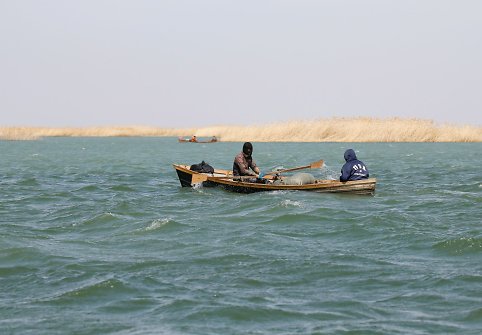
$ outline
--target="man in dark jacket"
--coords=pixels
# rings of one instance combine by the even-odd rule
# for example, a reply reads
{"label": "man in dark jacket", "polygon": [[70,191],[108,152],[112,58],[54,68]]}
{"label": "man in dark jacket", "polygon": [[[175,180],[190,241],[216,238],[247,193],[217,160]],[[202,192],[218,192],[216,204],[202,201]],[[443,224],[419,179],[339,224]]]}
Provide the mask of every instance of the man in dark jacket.
{"label": "man in dark jacket", "polygon": [[250,142],[244,143],[242,152],[237,155],[234,160],[233,167],[233,176],[250,176],[259,177],[260,171],[252,157],[253,147]]}
{"label": "man in dark jacket", "polygon": [[340,181],[344,182],[346,181],[366,179],[369,178],[369,174],[368,170],[366,166],[362,161],[358,160],[355,153],[353,149],[349,149],[345,151],[344,156],[346,163],[342,166],[341,172]]}

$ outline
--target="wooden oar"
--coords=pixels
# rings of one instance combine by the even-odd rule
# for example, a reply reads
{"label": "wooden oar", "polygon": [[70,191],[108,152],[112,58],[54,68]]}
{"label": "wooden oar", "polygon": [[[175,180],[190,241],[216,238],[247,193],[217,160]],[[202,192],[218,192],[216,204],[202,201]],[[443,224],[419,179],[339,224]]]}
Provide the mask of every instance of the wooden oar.
{"label": "wooden oar", "polygon": [[191,183],[194,184],[195,184],[209,180],[206,178],[209,176],[202,174],[193,174],[192,176]]}
{"label": "wooden oar", "polygon": [[246,179],[257,178],[257,176],[231,176],[233,175],[227,176],[209,176],[205,174],[197,173],[199,174],[193,174],[192,176],[191,183],[194,184],[210,180],[227,179],[241,180]]}
{"label": "wooden oar", "polygon": [[322,167],[324,162],[323,160],[318,160],[320,161],[313,162],[309,165],[303,166],[287,169],[280,170],[274,171],[269,172],[264,175],[270,175],[280,173],[295,171],[305,169],[311,168],[310,169],[320,168]]}
{"label": "wooden oar", "polygon": [[[192,179],[191,183],[198,183],[206,181],[209,179],[213,180],[220,179],[243,179],[258,178],[255,176],[210,176],[203,174],[197,173],[192,175]],[[309,169],[322,168],[324,161],[319,159],[319,161],[313,162],[309,165],[292,168],[268,172],[263,176],[267,176],[275,174],[294,171],[311,168]]]}

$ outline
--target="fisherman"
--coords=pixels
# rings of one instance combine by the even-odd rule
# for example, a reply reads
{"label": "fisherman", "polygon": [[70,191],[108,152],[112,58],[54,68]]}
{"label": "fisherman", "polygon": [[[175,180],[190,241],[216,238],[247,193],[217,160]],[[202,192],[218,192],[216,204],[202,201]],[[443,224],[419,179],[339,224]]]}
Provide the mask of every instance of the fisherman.
{"label": "fisherman", "polygon": [[250,142],[244,142],[242,151],[235,157],[233,165],[233,176],[252,176],[257,178],[261,180],[263,175],[258,167],[252,157],[253,147]]}
{"label": "fisherman", "polygon": [[347,149],[344,154],[344,158],[346,162],[342,167],[341,172],[340,181],[343,182],[355,180],[360,180],[369,178],[369,172],[365,164],[361,161],[357,159],[354,149]]}
{"label": "fisherman", "polygon": [[197,142],[197,138],[194,134],[189,141],[190,142]]}

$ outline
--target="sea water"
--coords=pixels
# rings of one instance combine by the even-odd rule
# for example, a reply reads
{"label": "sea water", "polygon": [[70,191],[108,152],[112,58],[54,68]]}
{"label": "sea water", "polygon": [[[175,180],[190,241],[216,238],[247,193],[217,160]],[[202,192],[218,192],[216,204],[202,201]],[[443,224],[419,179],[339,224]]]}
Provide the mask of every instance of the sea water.
{"label": "sea water", "polygon": [[482,334],[482,143],[254,143],[254,158],[263,171],[307,165],[320,159],[325,161],[324,169],[306,170],[318,178],[338,179],[345,149],[353,148],[378,181],[375,196],[314,193],[298,191],[278,191],[246,195],[232,193],[216,188],[182,188],[171,163],[195,164],[204,160],[216,168],[231,168],[234,156],[241,151],[242,143],[220,143],[207,144],[177,143],[177,138],[47,138],[37,141],[0,141],[0,334],[407,334]]}

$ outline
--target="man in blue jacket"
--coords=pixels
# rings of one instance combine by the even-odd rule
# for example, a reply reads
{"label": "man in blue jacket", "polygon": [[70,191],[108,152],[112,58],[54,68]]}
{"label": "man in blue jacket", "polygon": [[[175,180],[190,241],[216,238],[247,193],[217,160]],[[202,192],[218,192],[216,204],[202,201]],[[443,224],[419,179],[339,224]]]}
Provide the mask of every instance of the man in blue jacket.
{"label": "man in blue jacket", "polygon": [[356,155],[353,149],[349,149],[345,151],[344,156],[346,163],[342,166],[340,180],[343,182],[348,181],[366,179],[370,176],[367,168],[365,164],[361,161],[357,159]]}

